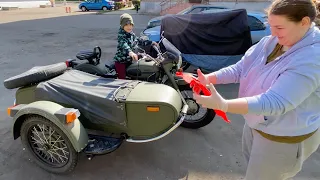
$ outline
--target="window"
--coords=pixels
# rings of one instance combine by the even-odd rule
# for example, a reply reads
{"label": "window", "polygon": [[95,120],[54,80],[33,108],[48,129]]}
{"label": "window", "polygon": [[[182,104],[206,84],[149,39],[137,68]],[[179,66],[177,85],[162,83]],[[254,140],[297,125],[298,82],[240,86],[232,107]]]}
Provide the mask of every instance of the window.
{"label": "window", "polygon": [[202,11],[206,9],[204,8],[195,8],[191,10],[188,14],[193,14],[201,12]]}
{"label": "window", "polygon": [[228,8],[218,7],[209,7],[205,10],[217,10],[222,9],[226,9]]}
{"label": "window", "polygon": [[263,30],[265,29],[265,25],[258,19],[252,16],[248,16],[248,24],[250,28],[251,31],[256,31]]}

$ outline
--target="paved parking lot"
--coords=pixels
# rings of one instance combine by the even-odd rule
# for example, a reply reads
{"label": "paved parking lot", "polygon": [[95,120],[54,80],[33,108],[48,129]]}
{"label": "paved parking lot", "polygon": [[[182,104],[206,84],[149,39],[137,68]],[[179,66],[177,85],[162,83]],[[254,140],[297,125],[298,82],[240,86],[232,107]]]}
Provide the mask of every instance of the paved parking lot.
{"label": "paved parking lot", "polygon": [[[125,143],[118,150],[111,154],[103,156],[98,156],[89,161],[83,155],[73,174],[62,176],[50,174],[37,167],[30,159],[29,155],[24,151],[19,139],[13,142],[11,127],[12,123],[6,114],[6,108],[13,103],[14,90],[6,90],[2,84],[0,91],[0,179],[9,180],[41,180],[45,179],[74,180],[94,179],[99,180],[118,180],[122,179],[139,180],[177,180],[181,179],[190,180],[234,180],[243,179],[245,167],[241,152],[241,134],[244,121],[240,115],[229,115],[233,123],[229,125],[219,118],[206,127],[198,130],[191,130],[180,128],[165,138],[155,142],[143,144],[135,144]],[[101,46],[103,52],[102,57],[105,61],[112,59],[116,49],[119,18],[119,12],[97,15],[93,12],[86,13],[76,12],[66,15],[61,7],[46,9],[33,9],[8,12],[0,12],[0,62],[1,82],[7,78],[23,72],[37,65],[45,65],[63,61],[69,58],[74,58],[77,52],[84,49],[90,49],[97,45]],[[320,179],[320,149],[306,163],[302,172],[294,179],[299,180],[315,180]],[[146,26],[146,22],[154,16],[133,14],[136,35]],[[225,97],[237,97],[237,85],[217,86],[218,91]],[[45,11],[51,12],[44,16]]]}

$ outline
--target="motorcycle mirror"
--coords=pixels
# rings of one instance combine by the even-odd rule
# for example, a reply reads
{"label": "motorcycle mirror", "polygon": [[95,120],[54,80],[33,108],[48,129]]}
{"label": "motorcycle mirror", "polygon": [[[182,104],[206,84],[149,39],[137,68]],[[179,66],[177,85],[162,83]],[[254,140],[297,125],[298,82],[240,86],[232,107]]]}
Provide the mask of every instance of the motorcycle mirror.
{"label": "motorcycle mirror", "polygon": [[163,40],[164,37],[164,31],[162,31],[161,36]]}
{"label": "motorcycle mirror", "polygon": [[164,31],[162,31],[161,35],[160,38],[161,36],[159,43],[157,44],[160,44],[165,37],[164,36]]}

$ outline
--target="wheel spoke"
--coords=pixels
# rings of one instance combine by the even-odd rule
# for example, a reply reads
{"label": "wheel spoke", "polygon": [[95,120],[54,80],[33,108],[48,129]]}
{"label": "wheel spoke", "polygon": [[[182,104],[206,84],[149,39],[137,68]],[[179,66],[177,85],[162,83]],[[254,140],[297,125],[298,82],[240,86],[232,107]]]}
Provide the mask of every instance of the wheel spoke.
{"label": "wheel spoke", "polygon": [[38,123],[40,124],[34,124],[29,130],[29,142],[32,147],[33,151],[37,157],[49,165],[53,167],[61,167],[65,165],[69,160],[70,155],[70,151],[65,140],[54,127],[52,127],[43,123]]}
{"label": "wheel spoke", "polygon": [[59,160],[54,157],[51,151],[48,151],[49,156],[50,155],[52,162],[53,164],[54,162],[54,160],[59,163],[60,163]]}
{"label": "wheel spoke", "polygon": [[31,136],[31,138],[35,141],[31,141],[34,143],[32,144],[38,144],[43,145],[44,143],[40,141],[39,142],[36,138],[35,140],[35,137]]}
{"label": "wheel spoke", "polygon": [[48,143],[48,142],[44,133],[45,132],[45,128],[43,123],[42,128],[41,127],[38,123],[38,126],[40,129],[43,135],[43,137],[46,143]]}
{"label": "wheel spoke", "polygon": [[35,147],[35,149],[40,151],[44,151],[44,149],[43,148]]}
{"label": "wheel spoke", "polygon": [[55,151],[54,150],[50,150],[51,153],[57,155],[62,162],[65,162],[63,158],[66,158],[64,159],[68,160],[68,157],[61,155]]}
{"label": "wheel spoke", "polygon": [[[55,151],[59,150],[63,152],[65,156],[70,152],[67,151],[63,149],[67,149],[67,147],[60,148],[56,146],[54,146],[53,145],[54,149],[50,149]],[[66,155],[66,153],[67,153],[67,154]]]}
{"label": "wheel spoke", "polygon": [[[48,137],[50,145],[52,142],[52,136],[55,132],[55,130],[53,130],[53,132],[51,127],[49,127],[49,137]],[[51,134],[51,132],[52,132],[52,133]]]}
{"label": "wheel spoke", "polygon": [[45,143],[41,137],[40,136],[40,135],[35,127],[33,127],[34,131],[32,131],[37,137],[38,135],[39,140],[43,143]]}
{"label": "wheel spoke", "polygon": [[[50,146],[54,146],[58,141],[61,137],[60,135],[57,139],[58,140],[52,141],[55,143]],[[64,140],[59,141],[62,142],[64,142]]]}

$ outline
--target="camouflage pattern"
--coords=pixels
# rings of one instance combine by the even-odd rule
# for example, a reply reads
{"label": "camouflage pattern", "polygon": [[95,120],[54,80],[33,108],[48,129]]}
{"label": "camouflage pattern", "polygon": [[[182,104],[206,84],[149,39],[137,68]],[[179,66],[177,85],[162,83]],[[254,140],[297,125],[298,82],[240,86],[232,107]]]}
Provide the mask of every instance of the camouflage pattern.
{"label": "camouflage pattern", "polygon": [[129,52],[134,52],[134,49],[138,46],[145,46],[149,44],[151,44],[152,41],[147,40],[143,40],[137,37],[133,32],[129,33],[120,27],[118,34],[118,42],[117,51],[114,57],[114,61],[123,63],[127,62],[131,62],[132,60],[129,56]]}

